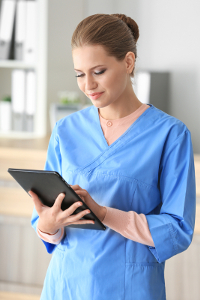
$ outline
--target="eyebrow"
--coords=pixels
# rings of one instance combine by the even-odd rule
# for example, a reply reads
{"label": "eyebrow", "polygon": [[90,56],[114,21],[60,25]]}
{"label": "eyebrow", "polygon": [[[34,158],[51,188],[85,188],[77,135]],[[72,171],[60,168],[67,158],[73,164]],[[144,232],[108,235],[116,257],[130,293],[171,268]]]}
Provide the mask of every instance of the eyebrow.
{"label": "eyebrow", "polygon": [[[88,70],[92,70],[98,67],[100,67],[104,66],[105,68],[105,65],[98,65],[94,67],[93,67],[90,69]],[[75,71],[79,71],[82,72],[82,71],[74,68]]]}

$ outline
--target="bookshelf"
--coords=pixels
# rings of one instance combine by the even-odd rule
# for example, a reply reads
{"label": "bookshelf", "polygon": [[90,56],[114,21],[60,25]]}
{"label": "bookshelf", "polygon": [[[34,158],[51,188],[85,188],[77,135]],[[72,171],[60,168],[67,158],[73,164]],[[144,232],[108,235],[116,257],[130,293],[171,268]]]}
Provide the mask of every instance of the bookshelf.
{"label": "bookshelf", "polygon": [[11,95],[11,81],[12,71],[17,69],[29,71],[30,70],[34,71],[36,75],[36,111],[33,118],[33,129],[31,132],[25,131],[13,131],[15,130],[4,131],[0,130],[0,137],[17,138],[23,139],[38,138],[46,136],[47,132],[46,126],[47,120],[46,114],[47,108],[47,38],[48,32],[47,34],[48,25],[47,27],[48,17],[48,0],[37,0],[37,28],[36,51],[36,59],[34,63],[32,63],[16,60],[0,60],[0,99],[6,95]]}

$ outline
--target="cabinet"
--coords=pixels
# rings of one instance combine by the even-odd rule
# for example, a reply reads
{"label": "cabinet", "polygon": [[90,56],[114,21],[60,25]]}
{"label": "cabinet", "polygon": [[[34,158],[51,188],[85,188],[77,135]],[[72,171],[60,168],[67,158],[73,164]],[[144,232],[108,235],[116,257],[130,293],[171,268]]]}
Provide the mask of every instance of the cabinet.
{"label": "cabinet", "polygon": [[11,81],[12,71],[16,69],[29,70],[35,71],[36,77],[36,111],[33,118],[33,132],[21,131],[15,131],[11,130],[6,132],[0,131],[0,137],[28,138],[42,137],[46,135],[46,126],[47,96],[47,28],[48,12],[47,8],[48,4],[48,0],[37,0],[37,27],[36,58],[37,56],[35,63],[28,63],[23,61],[9,60],[0,60],[0,99],[6,95],[11,95]]}

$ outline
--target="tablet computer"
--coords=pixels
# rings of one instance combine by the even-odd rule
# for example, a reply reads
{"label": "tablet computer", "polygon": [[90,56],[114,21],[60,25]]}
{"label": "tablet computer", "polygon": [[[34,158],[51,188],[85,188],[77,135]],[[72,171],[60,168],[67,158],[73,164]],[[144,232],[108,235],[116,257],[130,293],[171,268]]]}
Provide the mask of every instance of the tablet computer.
{"label": "tablet computer", "polygon": [[65,197],[62,202],[61,209],[64,210],[70,207],[74,202],[80,201],[84,204],[77,208],[73,214],[76,214],[86,209],[90,209],[90,213],[84,216],[82,219],[93,220],[96,222],[93,224],[73,224],[66,226],[69,227],[87,229],[101,230],[105,230],[106,228],[104,225],[91,210],[76,193],[70,186],[62,177],[59,173],[55,171],[37,170],[23,169],[19,169],[9,168],[8,171],[10,174],[27,193],[31,190],[36,193],[43,204],[50,207],[54,204],[55,200],[60,193],[64,193]]}

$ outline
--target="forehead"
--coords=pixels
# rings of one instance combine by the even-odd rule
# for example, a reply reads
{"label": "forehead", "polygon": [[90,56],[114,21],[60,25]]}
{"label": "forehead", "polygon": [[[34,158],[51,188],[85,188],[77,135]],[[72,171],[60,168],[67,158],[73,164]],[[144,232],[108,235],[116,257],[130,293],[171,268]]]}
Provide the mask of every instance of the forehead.
{"label": "forehead", "polygon": [[99,45],[86,45],[88,46],[84,46],[73,49],[72,54],[74,64],[74,68],[78,70],[89,69],[95,67],[93,66],[102,65],[108,65],[117,62],[117,61],[114,56],[109,56],[103,46]]}

